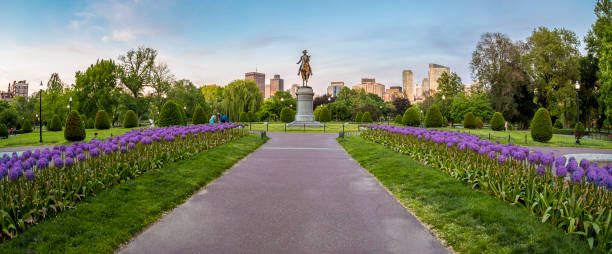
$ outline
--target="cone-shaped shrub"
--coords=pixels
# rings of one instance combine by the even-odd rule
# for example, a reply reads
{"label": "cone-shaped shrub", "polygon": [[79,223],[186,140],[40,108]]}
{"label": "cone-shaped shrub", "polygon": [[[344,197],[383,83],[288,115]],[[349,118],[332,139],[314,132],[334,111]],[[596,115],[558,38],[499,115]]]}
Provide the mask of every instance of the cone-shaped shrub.
{"label": "cone-shaped shrub", "polygon": [[477,128],[476,127],[476,121],[475,117],[472,112],[469,112],[464,115],[464,120],[463,122],[464,128],[473,129]]}
{"label": "cone-shaped shrub", "polygon": [[180,119],[181,123],[180,124],[184,126],[186,126],[188,122],[188,121],[185,110],[179,105],[179,108],[178,108],[180,115]]}
{"label": "cone-shaped shrub", "polygon": [[249,118],[247,112],[241,112],[239,116],[239,121],[245,123],[245,122],[249,122]]}
{"label": "cone-shaped shrub", "polygon": [[500,112],[495,112],[490,121],[490,125],[492,130],[498,131],[502,131],[505,130],[505,120],[503,116]]}
{"label": "cone-shaped shrub", "polygon": [[554,123],[554,126],[553,127],[557,129],[561,129],[563,128],[563,124],[561,120],[558,117]]}
{"label": "cone-shaped shrub", "polygon": [[409,107],[405,112],[403,118],[403,122],[405,125],[412,126],[419,126],[421,121],[420,116],[418,110],[414,107]]}
{"label": "cone-shaped shrub", "polygon": [[576,138],[582,138],[585,134],[585,129],[584,125],[580,122],[576,124],[574,130],[574,134]]}
{"label": "cone-shaped shrub", "polygon": [[362,122],[363,114],[363,112],[357,112],[355,118],[355,122]]}
{"label": "cone-shaped shrub", "polygon": [[87,121],[86,126],[87,129],[93,129],[95,127],[95,123],[94,119],[90,117]]}
{"label": "cone-shaped shrub", "polygon": [[159,126],[162,127],[166,127],[170,126],[181,125],[182,124],[181,113],[182,109],[180,109],[178,105],[171,100],[168,100],[163,106],[161,112],[160,111]]}
{"label": "cone-shaped shrub", "polygon": [[443,123],[442,115],[438,107],[434,105],[430,107],[427,111],[425,118],[425,123],[426,127],[430,128],[433,127],[441,127]]}
{"label": "cone-shaped shrub", "polygon": [[480,117],[476,117],[476,128],[478,129],[482,129],[483,127],[483,122]]}
{"label": "cone-shaped shrub", "polygon": [[204,110],[203,107],[199,106],[196,106],[192,119],[192,123],[195,125],[204,124],[206,124],[208,119]]}
{"label": "cone-shaped shrub", "polygon": [[54,115],[50,123],[48,124],[47,129],[50,131],[61,131],[62,129],[62,122],[59,116],[58,115]]}
{"label": "cone-shaped shrub", "polygon": [[125,115],[123,123],[123,127],[126,128],[130,128],[137,127],[138,125],[138,118],[136,114],[133,110],[128,110]]}
{"label": "cone-shaped shrub", "polygon": [[29,133],[33,131],[32,128],[32,126],[29,120],[25,119],[27,120],[24,120],[22,127],[22,133]]}
{"label": "cone-shaped shrub", "polygon": [[284,107],[281,111],[281,121],[285,123],[288,123],[293,121],[295,117],[295,114],[293,110],[287,107]]}
{"label": "cone-shaped shrub", "polygon": [[80,118],[79,114],[77,112],[73,111],[68,116],[65,127],[64,134],[65,139],[69,141],[81,141],[85,139],[86,135],[85,129],[82,121]]}
{"label": "cone-shaped shrub", "polygon": [[403,123],[403,116],[399,114],[397,115],[396,116],[394,120],[394,123],[398,125],[402,125]]}
{"label": "cone-shaped shrub", "polygon": [[314,118],[315,116],[315,121],[320,121],[320,113],[322,109],[322,107],[317,107],[313,112]]}
{"label": "cone-shaped shrub", "polygon": [[552,122],[548,110],[544,108],[538,109],[533,118],[531,124],[531,136],[533,140],[540,142],[546,142],[551,139],[553,134],[552,129]]}
{"label": "cone-shaped shrub", "polygon": [[327,122],[331,121],[331,113],[327,107],[322,107],[319,118],[321,122]]}
{"label": "cone-shaped shrub", "polygon": [[0,137],[4,138],[8,138],[8,129],[6,125],[1,123],[0,124]]}
{"label": "cone-shaped shrub", "polygon": [[362,118],[362,122],[367,123],[371,123],[373,120],[370,114],[370,112],[366,111],[365,113],[364,111]]}
{"label": "cone-shaped shrub", "polygon": [[110,127],[111,121],[110,123],[110,118],[107,112],[103,110],[99,110],[96,114],[95,123],[95,128],[101,130],[105,129],[109,129]]}

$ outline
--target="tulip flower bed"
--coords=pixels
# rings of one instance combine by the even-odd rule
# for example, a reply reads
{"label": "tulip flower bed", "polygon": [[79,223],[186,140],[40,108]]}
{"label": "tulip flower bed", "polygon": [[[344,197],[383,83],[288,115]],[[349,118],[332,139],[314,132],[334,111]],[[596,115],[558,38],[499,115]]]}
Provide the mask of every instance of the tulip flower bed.
{"label": "tulip flower bed", "polygon": [[584,160],[579,163],[571,157],[566,163],[566,158],[538,152],[531,152],[526,148],[510,144],[506,145],[497,144],[466,133],[380,125],[367,125],[368,129],[360,134],[366,139],[389,146],[394,150],[417,160],[424,164],[438,168],[478,189],[488,192],[498,198],[524,208],[534,215],[540,217],[542,222],[551,223],[569,233],[581,235],[586,239],[591,247],[596,246],[603,250],[610,251],[612,244],[612,191],[612,166],[601,168],[596,164]]}
{"label": "tulip flower bed", "polygon": [[82,199],[153,169],[160,168],[170,162],[188,158],[198,153],[247,134],[238,124],[221,124],[213,126],[208,125],[180,126],[142,130],[135,130],[113,138],[109,138],[104,141],[92,140],[88,143],[74,143],[68,146],[57,146],[52,149],[26,151],[21,155],[5,156],[0,159],[0,223],[1,229],[0,238],[13,237],[30,225],[35,224],[45,218],[74,207]]}

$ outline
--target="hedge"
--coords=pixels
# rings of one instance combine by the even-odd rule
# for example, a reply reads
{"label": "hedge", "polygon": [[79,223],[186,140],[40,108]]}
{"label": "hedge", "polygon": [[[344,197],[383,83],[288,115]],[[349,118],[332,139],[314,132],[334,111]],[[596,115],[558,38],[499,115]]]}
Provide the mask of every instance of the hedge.
{"label": "hedge", "polygon": [[403,124],[403,116],[399,114],[395,117],[394,121],[396,124],[401,125]]}
{"label": "hedge", "polygon": [[481,118],[480,117],[476,117],[476,128],[478,129],[482,129],[483,127],[483,122]]}
{"label": "hedge", "polygon": [[538,109],[533,118],[531,124],[531,136],[533,140],[540,142],[545,142],[549,141],[552,137],[553,133],[552,127],[552,123],[549,112],[546,108]]}
{"label": "hedge", "polygon": [[430,107],[427,111],[425,118],[425,123],[426,127],[430,128],[433,127],[442,127],[443,121],[442,115],[438,107],[434,105]]}
{"label": "hedge", "polygon": [[367,123],[371,123],[373,120],[370,114],[371,113],[367,111],[365,112],[364,112],[361,120],[363,121],[361,122]]}
{"label": "hedge", "polygon": [[62,129],[62,122],[59,116],[58,115],[54,115],[51,121],[47,127],[48,130],[51,131],[61,131]]}
{"label": "hedge", "polygon": [[178,105],[171,100],[168,100],[162,107],[162,109],[160,113],[159,124],[157,124],[161,127],[167,127],[171,126],[180,125],[182,124],[182,115],[181,113],[182,109],[180,109]]}
{"label": "hedge", "polygon": [[32,126],[29,120],[25,119],[27,120],[24,120],[22,127],[22,133],[29,133],[33,131]]}
{"label": "hedge", "polygon": [[125,115],[123,123],[123,127],[126,128],[130,128],[137,127],[138,125],[138,118],[136,114],[133,110],[128,110]]}
{"label": "hedge", "polygon": [[295,113],[291,108],[285,107],[281,110],[281,121],[285,123],[288,123],[294,121],[295,117]]}
{"label": "hedge", "polygon": [[563,128],[563,124],[561,120],[558,118],[557,118],[554,123],[553,127],[556,129],[561,129]]}
{"label": "hedge", "polygon": [[321,110],[320,113],[319,117],[319,121],[323,122],[327,122],[331,121],[331,113],[328,108],[324,106]]}
{"label": "hedge", "polygon": [[473,129],[477,128],[476,127],[476,121],[475,117],[472,112],[469,112],[464,115],[464,120],[463,122],[464,128]]}
{"label": "hedge", "polygon": [[86,126],[87,129],[93,129],[95,127],[95,123],[93,118],[89,117],[91,118],[87,119]]}
{"label": "hedge", "polygon": [[505,123],[506,121],[503,116],[500,112],[495,112],[492,117],[490,121],[490,125],[491,129],[497,131],[501,131],[505,130]]}
{"label": "hedge", "polygon": [[192,117],[192,123],[195,125],[203,124],[207,124],[208,122],[208,120],[205,112],[202,106],[196,106],[195,110],[194,108],[194,113]]}
{"label": "hedge", "polygon": [[418,111],[415,107],[409,107],[404,113],[404,115],[402,121],[405,125],[412,126],[419,126],[421,122],[420,115]]}
{"label": "hedge", "polygon": [[355,118],[355,122],[362,122],[363,114],[363,112],[357,112]]}
{"label": "hedge", "polygon": [[65,129],[64,132],[64,136],[66,140],[71,141],[81,141],[85,139],[86,135],[85,128],[81,119],[80,118],[79,114],[74,111],[69,114],[69,115],[66,121]]}
{"label": "hedge", "polygon": [[247,112],[241,112],[239,116],[239,121],[245,123],[245,122],[249,122],[249,118]]}
{"label": "hedge", "polygon": [[109,129],[111,124],[109,115],[108,114],[105,110],[100,110],[96,113],[95,122],[95,128],[101,130],[105,129]]}

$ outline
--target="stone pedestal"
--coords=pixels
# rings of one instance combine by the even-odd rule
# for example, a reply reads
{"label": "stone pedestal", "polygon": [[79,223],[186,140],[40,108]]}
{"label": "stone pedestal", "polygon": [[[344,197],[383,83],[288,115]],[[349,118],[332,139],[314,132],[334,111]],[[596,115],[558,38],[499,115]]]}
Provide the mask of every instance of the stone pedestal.
{"label": "stone pedestal", "polygon": [[297,110],[295,118],[295,121],[287,124],[288,127],[324,127],[320,122],[316,121],[313,112],[313,99],[314,93],[312,88],[307,86],[299,87],[296,93],[297,99]]}

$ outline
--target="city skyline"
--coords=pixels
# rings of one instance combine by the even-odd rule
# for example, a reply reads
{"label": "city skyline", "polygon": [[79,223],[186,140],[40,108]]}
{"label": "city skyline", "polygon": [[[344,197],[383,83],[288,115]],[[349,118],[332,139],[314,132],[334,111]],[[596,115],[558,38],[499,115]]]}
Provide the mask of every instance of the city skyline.
{"label": "city skyline", "polygon": [[[8,83],[14,80],[26,80],[31,84],[46,83],[52,72],[58,72],[63,81],[69,84],[74,82],[74,72],[84,70],[98,59],[116,59],[130,49],[141,45],[158,49],[160,61],[167,63],[175,77],[188,79],[200,86],[213,83],[225,85],[233,80],[244,78],[244,73],[256,71],[270,75],[279,74],[287,84],[300,83],[296,63],[302,49],[307,49],[312,56],[313,75],[310,83],[318,94],[324,94],[331,81],[344,81],[347,86],[357,85],[362,77],[373,77],[387,87],[402,85],[402,70],[413,70],[415,85],[428,75],[428,63],[435,63],[450,67],[451,71],[457,72],[465,84],[473,83],[468,69],[471,55],[481,34],[487,32],[501,32],[507,34],[514,40],[525,40],[537,26],[566,28],[575,32],[581,41],[595,19],[593,12],[593,1],[555,1],[496,3],[484,1],[425,3],[405,3],[383,2],[378,6],[371,6],[364,2],[321,2],[306,6],[298,5],[294,2],[283,3],[269,2],[258,3],[170,2],[141,1],[53,2],[4,3],[5,20],[0,27],[5,32],[0,41],[0,56],[4,61],[0,65],[0,90],[6,91]],[[376,15],[376,18],[362,19],[368,15]]]}

